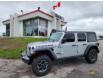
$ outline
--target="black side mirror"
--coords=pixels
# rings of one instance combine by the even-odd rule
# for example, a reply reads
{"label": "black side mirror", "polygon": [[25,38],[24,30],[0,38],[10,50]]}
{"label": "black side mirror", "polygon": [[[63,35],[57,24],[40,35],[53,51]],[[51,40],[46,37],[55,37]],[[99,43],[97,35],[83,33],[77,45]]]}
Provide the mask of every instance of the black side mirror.
{"label": "black side mirror", "polygon": [[62,39],[62,43],[68,42],[67,41],[67,39]]}

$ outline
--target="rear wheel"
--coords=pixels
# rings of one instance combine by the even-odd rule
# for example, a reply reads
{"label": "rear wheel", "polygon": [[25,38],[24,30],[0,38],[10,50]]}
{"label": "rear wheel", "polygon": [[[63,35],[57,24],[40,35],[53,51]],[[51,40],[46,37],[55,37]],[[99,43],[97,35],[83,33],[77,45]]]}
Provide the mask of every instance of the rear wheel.
{"label": "rear wheel", "polygon": [[38,56],[36,59],[35,57],[32,63],[32,69],[35,75],[40,76],[46,75],[51,69],[51,60],[48,56],[44,55],[42,56]]}
{"label": "rear wheel", "polygon": [[87,54],[85,58],[88,63],[95,63],[96,62],[98,57],[97,50],[95,49],[90,49],[90,50]]}

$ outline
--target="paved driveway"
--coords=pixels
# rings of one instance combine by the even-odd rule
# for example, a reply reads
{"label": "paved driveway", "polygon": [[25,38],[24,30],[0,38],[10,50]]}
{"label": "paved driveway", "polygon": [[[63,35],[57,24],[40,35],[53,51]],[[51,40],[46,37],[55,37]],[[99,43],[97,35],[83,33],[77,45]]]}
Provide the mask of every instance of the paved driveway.
{"label": "paved driveway", "polygon": [[[98,61],[94,64],[89,64],[85,62],[87,61],[83,60],[83,58],[73,59],[60,60],[53,63],[54,65],[51,71],[48,75],[42,77],[103,77],[103,42],[99,42],[102,44],[100,44],[100,48],[101,52],[99,54]],[[36,77],[33,73],[31,69],[31,66],[29,66],[24,63],[20,60],[14,60],[0,59],[0,77],[24,77],[22,78],[29,77]]]}

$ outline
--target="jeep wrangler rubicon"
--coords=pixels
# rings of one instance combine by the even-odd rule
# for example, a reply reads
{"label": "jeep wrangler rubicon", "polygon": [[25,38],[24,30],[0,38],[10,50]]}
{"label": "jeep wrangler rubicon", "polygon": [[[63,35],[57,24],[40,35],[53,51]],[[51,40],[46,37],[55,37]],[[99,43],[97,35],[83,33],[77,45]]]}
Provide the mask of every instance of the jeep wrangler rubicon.
{"label": "jeep wrangler rubicon", "polygon": [[36,42],[30,43],[27,45],[27,49],[22,53],[22,59],[25,63],[30,64],[32,65],[32,69],[35,75],[36,74],[38,76],[42,76],[47,74],[51,69],[52,65],[52,61],[53,61],[57,59],[67,58],[72,57],[81,57],[81,56],[85,58],[88,63],[95,63],[97,60],[98,55],[99,51],[99,47],[98,49],[99,43],[98,44],[96,36],[95,32],[91,32],[75,31],[71,31],[67,32],[63,31],[56,31],[52,33],[49,38],[48,41],[42,42]]}

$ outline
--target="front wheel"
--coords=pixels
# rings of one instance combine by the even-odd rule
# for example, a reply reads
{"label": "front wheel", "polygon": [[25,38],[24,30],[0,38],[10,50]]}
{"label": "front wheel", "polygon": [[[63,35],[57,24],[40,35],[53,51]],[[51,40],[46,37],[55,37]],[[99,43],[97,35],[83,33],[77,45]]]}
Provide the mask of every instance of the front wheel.
{"label": "front wheel", "polygon": [[48,56],[44,55],[42,56],[38,56],[36,59],[35,57],[32,63],[32,69],[35,75],[39,76],[43,76],[47,74],[51,69],[51,60]]}
{"label": "front wheel", "polygon": [[87,54],[85,57],[86,61],[89,63],[95,63],[97,61],[98,55],[97,50],[95,49],[91,49]]}

